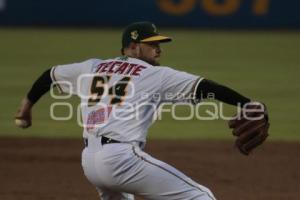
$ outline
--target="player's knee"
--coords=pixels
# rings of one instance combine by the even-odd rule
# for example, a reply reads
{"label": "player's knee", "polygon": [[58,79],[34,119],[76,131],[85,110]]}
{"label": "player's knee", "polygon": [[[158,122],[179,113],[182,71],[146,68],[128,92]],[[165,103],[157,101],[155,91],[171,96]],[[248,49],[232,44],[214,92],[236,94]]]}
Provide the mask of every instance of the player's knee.
{"label": "player's knee", "polygon": [[208,188],[201,185],[198,185],[199,189],[201,193],[199,200],[216,200],[216,199],[210,189],[208,189]]}

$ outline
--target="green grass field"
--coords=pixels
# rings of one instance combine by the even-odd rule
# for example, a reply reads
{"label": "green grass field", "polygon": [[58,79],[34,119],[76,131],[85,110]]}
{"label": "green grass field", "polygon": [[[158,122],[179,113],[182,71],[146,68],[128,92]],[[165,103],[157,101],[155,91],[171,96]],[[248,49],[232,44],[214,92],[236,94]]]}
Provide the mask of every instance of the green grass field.
{"label": "green grass field", "polygon": [[[229,32],[170,30],[162,30],[160,31],[173,37],[174,43],[162,45],[163,51],[162,64],[178,69],[203,76],[232,87],[248,97],[265,102],[268,106],[271,120],[270,138],[278,140],[300,140],[300,122],[299,118],[300,108],[298,104],[300,100],[300,34],[296,32]],[[0,31],[0,88],[1,92],[0,136],[45,137],[81,137],[81,129],[75,122],[75,117],[69,121],[60,122],[51,120],[49,115],[50,105],[54,101],[48,94],[35,106],[33,113],[33,125],[30,129],[22,130],[15,127],[13,118],[20,101],[36,78],[45,70],[54,65],[82,61],[89,58],[109,58],[119,55],[120,45],[120,30],[105,30],[97,29],[93,30],[59,29],[2,29]],[[157,122],[150,128],[149,138],[184,138],[228,139],[232,137],[225,121],[220,120],[210,121],[200,121],[196,119],[188,121],[175,121],[166,113],[162,120]],[[226,113],[231,116],[234,112],[234,107],[226,106]],[[178,115],[182,116],[186,114],[187,110],[183,108],[178,108]],[[79,101],[76,97],[71,100],[76,107]],[[63,115],[65,111],[61,110],[57,112]]]}

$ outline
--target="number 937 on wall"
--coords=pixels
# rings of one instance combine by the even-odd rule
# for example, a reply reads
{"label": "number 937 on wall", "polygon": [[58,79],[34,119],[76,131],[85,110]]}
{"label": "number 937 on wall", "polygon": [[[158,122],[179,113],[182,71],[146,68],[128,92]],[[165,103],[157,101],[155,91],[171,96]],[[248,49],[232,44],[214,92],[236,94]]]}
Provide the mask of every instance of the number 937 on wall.
{"label": "number 937 on wall", "polygon": [[175,15],[179,16],[188,14],[193,11],[198,7],[200,11],[212,16],[221,16],[232,15],[236,13],[241,10],[241,8],[245,6],[248,10],[244,12],[248,12],[255,16],[265,15],[269,13],[270,4],[272,0],[157,0],[157,4],[161,11],[171,15]]}

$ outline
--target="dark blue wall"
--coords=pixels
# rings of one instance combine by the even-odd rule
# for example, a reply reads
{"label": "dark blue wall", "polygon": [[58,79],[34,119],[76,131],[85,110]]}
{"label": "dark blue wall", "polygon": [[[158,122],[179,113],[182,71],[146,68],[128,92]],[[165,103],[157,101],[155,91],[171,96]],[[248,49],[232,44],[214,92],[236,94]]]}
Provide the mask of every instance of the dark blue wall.
{"label": "dark blue wall", "polygon": [[157,25],[181,27],[209,27],[242,28],[300,28],[300,0],[68,0],[0,0],[0,25],[47,25],[60,26],[64,25],[75,26],[87,25],[106,26],[123,26],[134,21],[147,20],[155,22]]}

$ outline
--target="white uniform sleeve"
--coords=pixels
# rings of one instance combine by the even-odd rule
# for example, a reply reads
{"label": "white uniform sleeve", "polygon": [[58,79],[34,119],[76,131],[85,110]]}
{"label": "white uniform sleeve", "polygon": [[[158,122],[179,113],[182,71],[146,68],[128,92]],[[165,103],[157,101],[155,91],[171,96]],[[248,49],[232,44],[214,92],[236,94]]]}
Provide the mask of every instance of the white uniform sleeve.
{"label": "white uniform sleeve", "polygon": [[55,83],[60,92],[70,94],[76,95],[77,93],[78,78],[81,74],[90,73],[91,73],[95,62],[95,59],[91,59],[80,63],[76,63],[64,65],[60,65],[56,66],[51,69],[51,76],[53,83]]}
{"label": "white uniform sleeve", "polygon": [[161,101],[164,102],[174,102],[172,103],[180,102],[193,102],[195,94],[194,95],[196,85],[204,78],[195,75],[180,71],[175,70],[168,67],[163,67],[162,71],[163,71],[161,90]]}

